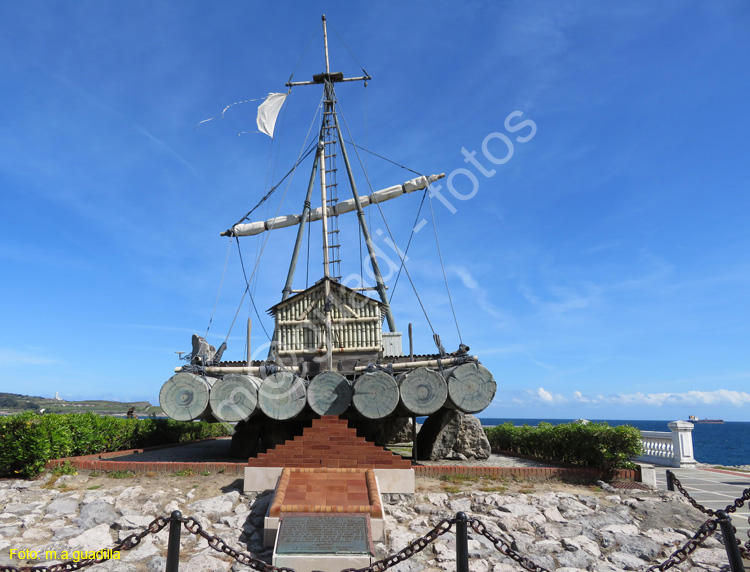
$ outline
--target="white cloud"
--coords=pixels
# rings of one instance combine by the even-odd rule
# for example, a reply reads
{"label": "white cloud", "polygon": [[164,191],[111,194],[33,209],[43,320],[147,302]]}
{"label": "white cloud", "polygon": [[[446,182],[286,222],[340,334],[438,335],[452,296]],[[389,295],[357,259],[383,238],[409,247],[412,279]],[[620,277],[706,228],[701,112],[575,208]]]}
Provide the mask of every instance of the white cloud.
{"label": "white cloud", "polygon": [[568,401],[568,399],[559,394],[554,394],[546,390],[542,387],[538,387],[536,391],[530,390],[527,391],[527,394],[531,395],[536,401],[546,404],[556,404],[566,402]]}
{"label": "white cloud", "polygon": [[580,403],[604,404],[610,404],[626,406],[642,406],[659,407],[671,405],[686,406],[715,405],[726,405],[739,406],[750,405],[750,392],[746,392],[724,389],[709,391],[701,391],[693,390],[685,392],[677,392],[646,393],[640,392],[625,394],[587,396],[578,390],[573,393],[573,398]]}
{"label": "white cloud", "polygon": [[455,273],[461,280],[466,288],[474,290],[480,288],[477,282],[465,267],[453,265],[450,265],[448,268],[449,272]]}
{"label": "white cloud", "polygon": [[579,391],[575,391],[573,395],[575,400],[584,403],[590,403],[594,400],[584,395]]}
{"label": "white cloud", "polygon": [[474,292],[476,295],[475,299],[480,308],[495,319],[502,320],[507,318],[500,309],[489,301],[487,290],[481,287],[477,281],[466,267],[455,265],[450,265],[446,267],[447,272],[458,276],[466,288]]}
{"label": "white cloud", "polygon": [[540,387],[537,391],[537,395],[539,398],[541,400],[548,403],[552,403],[554,402],[554,398],[552,394]]}

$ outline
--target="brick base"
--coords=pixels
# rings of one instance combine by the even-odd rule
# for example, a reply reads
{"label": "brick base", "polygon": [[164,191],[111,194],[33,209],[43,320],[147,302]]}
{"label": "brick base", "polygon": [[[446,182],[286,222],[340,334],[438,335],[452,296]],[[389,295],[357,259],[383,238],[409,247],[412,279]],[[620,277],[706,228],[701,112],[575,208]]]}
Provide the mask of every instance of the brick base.
{"label": "brick base", "polygon": [[312,426],[303,430],[303,434],[247,461],[249,467],[332,468],[350,468],[407,469],[411,468],[411,462],[380,447],[358,436],[355,429],[349,427],[347,421],[334,416],[324,416],[313,421]]}
{"label": "brick base", "polygon": [[383,511],[375,477],[372,469],[324,469],[285,468],[278,482],[273,500],[269,509],[269,517],[277,517],[284,513],[363,513],[370,514],[372,518],[383,518]]}

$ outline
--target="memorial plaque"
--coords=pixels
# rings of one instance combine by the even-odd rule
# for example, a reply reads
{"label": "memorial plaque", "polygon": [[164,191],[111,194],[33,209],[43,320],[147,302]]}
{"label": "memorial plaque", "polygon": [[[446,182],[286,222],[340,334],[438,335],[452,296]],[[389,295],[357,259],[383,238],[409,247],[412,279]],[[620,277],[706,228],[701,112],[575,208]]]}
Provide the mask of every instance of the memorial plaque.
{"label": "memorial plaque", "polygon": [[280,520],[276,550],[276,554],[371,554],[372,550],[369,515],[346,515],[340,514],[324,515],[317,514],[313,515],[283,515]]}

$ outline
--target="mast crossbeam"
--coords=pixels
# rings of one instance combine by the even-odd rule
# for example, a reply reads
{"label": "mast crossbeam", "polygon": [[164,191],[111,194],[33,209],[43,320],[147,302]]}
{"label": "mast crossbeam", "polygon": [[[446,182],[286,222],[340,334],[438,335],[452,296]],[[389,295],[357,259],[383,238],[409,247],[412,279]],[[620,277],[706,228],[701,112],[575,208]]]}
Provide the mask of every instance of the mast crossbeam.
{"label": "mast crossbeam", "polygon": [[[366,207],[376,203],[380,203],[397,197],[401,195],[424,189],[430,184],[445,177],[444,173],[422,176],[388,188],[377,191],[369,195],[360,196],[361,207]],[[285,215],[267,220],[248,223],[238,224],[226,231],[222,232],[222,236],[252,236],[271,230],[298,225],[302,219],[302,215]],[[327,213],[329,217],[354,211],[356,207],[353,198],[340,202]],[[310,209],[308,219],[311,223],[322,219],[322,208]]]}

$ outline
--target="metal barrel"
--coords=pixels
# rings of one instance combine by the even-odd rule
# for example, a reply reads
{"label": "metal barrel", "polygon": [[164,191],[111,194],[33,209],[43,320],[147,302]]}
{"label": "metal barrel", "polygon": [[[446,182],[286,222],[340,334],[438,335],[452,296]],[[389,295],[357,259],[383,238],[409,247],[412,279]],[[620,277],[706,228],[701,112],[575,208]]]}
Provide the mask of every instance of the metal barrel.
{"label": "metal barrel", "polygon": [[325,371],[315,376],[307,388],[307,400],[308,404],[313,411],[320,415],[340,415],[347,410],[352,400],[353,392],[351,385],[344,376],[337,372],[331,371]]}
{"label": "metal barrel", "polygon": [[272,419],[285,420],[293,418],[303,411],[307,402],[305,385],[302,379],[293,373],[286,371],[279,371],[265,378],[258,389],[258,404],[263,413]]}
{"label": "metal barrel", "polygon": [[377,370],[376,371],[366,372],[357,377],[353,385],[353,393],[352,402],[356,410],[366,418],[377,419],[387,417],[395,410],[399,402],[399,387],[394,377],[383,371]]}
{"label": "metal barrel", "polygon": [[467,413],[479,413],[490,405],[496,392],[497,384],[489,370],[480,364],[474,363],[465,363],[458,366],[446,369],[444,373],[447,382],[448,398],[445,405]]}
{"label": "metal barrel", "polygon": [[212,414],[217,420],[227,422],[235,422],[247,419],[258,410],[258,389],[262,383],[260,379],[252,375],[231,373],[225,375],[214,383],[210,392],[209,401]]}
{"label": "metal barrel", "polygon": [[397,377],[400,394],[400,402],[403,408],[415,415],[429,415],[439,410],[444,404],[447,398],[447,384],[443,376],[437,371],[424,367],[420,367],[401,374]]}
{"label": "metal barrel", "polygon": [[209,409],[209,392],[216,379],[209,377],[203,377],[190,373],[181,372],[176,374],[164,383],[160,391],[159,398],[160,405],[166,415],[171,418],[180,421],[189,421],[207,416]]}

